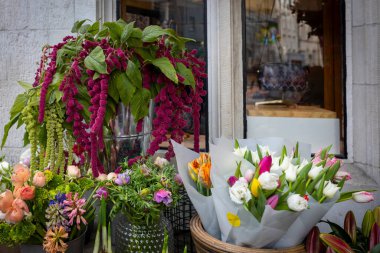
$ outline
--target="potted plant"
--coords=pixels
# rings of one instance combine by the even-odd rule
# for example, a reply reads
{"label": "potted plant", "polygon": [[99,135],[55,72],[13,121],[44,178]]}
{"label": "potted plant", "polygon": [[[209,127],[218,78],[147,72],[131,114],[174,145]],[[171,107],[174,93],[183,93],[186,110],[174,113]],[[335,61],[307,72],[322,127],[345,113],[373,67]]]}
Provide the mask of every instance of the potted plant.
{"label": "potted plant", "polygon": [[87,223],[91,221],[94,217],[94,210],[91,202],[82,197],[82,193],[95,186],[93,180],[84,177],[79,178],[80,173],[78,167],[69,167],[67,171],[67,175],[62,176],[54,173],[49,170],[39,171],[32,171],[26,165],[19,163],[2,175],[1,182],[6,184],[6,188],[0,195],[0,236],[6,245],[20,245],[20,252],[82,252],[85,232]]}
{"label": "potted plant", "polygon": [[[20,125],[25,124],[26,130],[24,141],[31,144],[31,169],[43,169],[49,165],[51,170],[62,173],[64,166],[73,164],[73,147],[77,147],[78,157],[86,157],[95,177],[105,172],[104,165],[100,159],[100,154],[112,152],[104,142],[104,136],[113,136],[113,125],[109,123],[120,113],[120,105],[124,105],[131,116],[130,120],[134,122],[136,134],[143,132],[144,118],[148,116],[151,101],[154,100],[153,140],[147,150],[147,154],[154,154],[160,143],[171,139],[182,142],[186,125],[185,113],[192,113],[194,125],[194,149],[199,151],[199,113],[205,93],[203,80],[205,76],[205,62],[197,58],[195,50],[188,52],[184,44],[192,39],[180,37],[171,29],[164,29],[158,26],[149,26],[142,30],[135,27],[133,22],[128,24],[121,20],[111,22],[86,24],[86,20],[75,22],[72,31],[76,36],[66,36],[62,42],[52,46],[45,46],[33,85],[20,82],[25,91],[17,97],[10,112],[10,122],[5,126],[2,146],[4,145],[10,128],[15,124]],[[169,158],[174,155],[171,144],[165,157]]]}
{"label": "potted plant", "polygon": [[[172,239],[169,232],[168,222],[162,214],[164,209],[174,206],[180,197],[178,193],[182,183],[173,166],[164,158],[157,157],[154,161],[150,157],[137,159],[133,164],[126,162],[122,164],[121,169],[118,173],[111,173],[105,178],[95,196],[100,199],[101,203],[100,220],[99,228],[95,242],[94,253],[103,252],[111,252],[110,226],[106,217],[109,213],[110,219],[116,219],[115,226],[115,243],[117,252],[162,252],[164,245],[165,229],[169,236],[169,253],[173,250],[171,245]],[[112,209],[108,213],[106,209],[106,201],[112,204]]]}

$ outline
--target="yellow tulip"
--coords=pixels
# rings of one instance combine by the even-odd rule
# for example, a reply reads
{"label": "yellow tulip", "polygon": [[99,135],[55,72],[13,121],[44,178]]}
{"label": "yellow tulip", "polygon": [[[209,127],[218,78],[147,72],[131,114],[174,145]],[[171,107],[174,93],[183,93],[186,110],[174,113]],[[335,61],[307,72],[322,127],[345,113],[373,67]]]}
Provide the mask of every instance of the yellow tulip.
{"label": "yellow tulip", "polygon": [[258,192],[260,185],[260,184],[258,180],[259,179],[254,178],[251,184],[251,192],[253,196],[257,198],[259,195],[259,190]]}

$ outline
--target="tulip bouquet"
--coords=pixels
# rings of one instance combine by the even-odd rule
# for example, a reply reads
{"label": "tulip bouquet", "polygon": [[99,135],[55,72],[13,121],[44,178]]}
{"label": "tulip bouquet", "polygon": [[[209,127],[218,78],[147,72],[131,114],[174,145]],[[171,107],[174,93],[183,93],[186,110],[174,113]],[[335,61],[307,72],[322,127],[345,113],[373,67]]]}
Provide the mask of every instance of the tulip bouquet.
{"label": "tulip bouquet", "polygon": [[[46,252],[64,252],[67,248],[66,242],[75,238],[84,231],[85,225],[94,218],[94,211],[90,202],[83,198],[82,193],[94,187],[94,182],[88,178],[81,178],[71,175],[62,176],[54,173],[49,170],[39,171],[31,171],[26,165],[19,163],[2,175],[1,182],[5,184],[7,188],[0,195],[0,244],[8,246],[27,243],[30,244],[42,244]],[[77,167],[66,170],[69,171],[80,171]]]}
{"label": "tulip bouquet", "polygon": [[212,186],[210,177],[211,163],[211,158],[208,153],[200,153],[200,156],[197,158],[188,163],[188,168],[189,174],[191,178],[196,184],[196,185],[198,192],[205,196],[210,196],[211,194],[211,188]]}

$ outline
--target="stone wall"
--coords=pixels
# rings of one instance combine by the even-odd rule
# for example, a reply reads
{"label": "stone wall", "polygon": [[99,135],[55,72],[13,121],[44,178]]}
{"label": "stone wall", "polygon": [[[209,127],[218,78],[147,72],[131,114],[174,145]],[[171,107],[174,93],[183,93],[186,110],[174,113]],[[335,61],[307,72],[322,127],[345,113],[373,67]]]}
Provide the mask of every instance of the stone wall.
{"label": "stone wall", "polygon": [[[54,44],[60,41],[63,37],[69,33],[74,22],[77,20],[86,18],[92,20],[96,20],[96,0],[35,0],[31,1],[25,0],[0,0],[0,137],[3,137],[3,128],[9,119],[9,111],[17,94],[23,91],[17,84],[18,79],[32,83],[34,79],[34,74],[37,68],[42,46],[46,44]],[[0,151],[0,155],[5,154],[8,160],[14,162],[17,160],[22,148],[23,129],[18,129],[12,128],[8,137],[8,140],[4,149]]]}
{"label": "stone wall", "polygon": [[347,52],[347,61],[352,60],[352,69],[347,69],[349,77],[352,71],[352,113],[353,159],[356,166],[364,171],[373,179],[378,183],[380,182],[380,93],[380,52],[379,48],[380,42],[380,1],[376,0],[350,0],[352,9],[351,13],[352,52]]}

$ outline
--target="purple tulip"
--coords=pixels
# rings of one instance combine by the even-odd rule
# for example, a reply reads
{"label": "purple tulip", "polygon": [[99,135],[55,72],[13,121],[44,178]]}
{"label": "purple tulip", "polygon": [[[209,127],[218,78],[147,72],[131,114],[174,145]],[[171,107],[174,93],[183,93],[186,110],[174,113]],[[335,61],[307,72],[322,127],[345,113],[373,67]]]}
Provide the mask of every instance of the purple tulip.
{"label": "purple tulip", "polygon": [[279,200],[279,196],[278,195],[274,195],[272,196],[268,199],[267,200],[267,205],[270,205],[272,208],[273,210],[277,205]]}
{"label": "purple tulip", "polygon": [[229,176],[228,183],[230,186],[231,188],[236,182],[237,180],[238,182],[238,178],[234,176],[231,176],[230,178]]}
{"label": "purple tulip", "polygon": [[171,192],[163,189],[160,189],[160,190],[154,193],[154,198],[153,198],[155,202],[159,203],[163,203],[167,206],[169,206],[172,201],[171,194],[172,196]]}
{"label": "purple tulip", "polygon": [[270,156],[266,156],[260,161],[259,166],[260,170],[259,171],[259,175],[260,175],[265,172],[270,172],[270,170],[272,163],[272,157]]}

